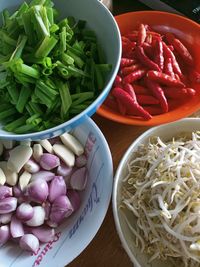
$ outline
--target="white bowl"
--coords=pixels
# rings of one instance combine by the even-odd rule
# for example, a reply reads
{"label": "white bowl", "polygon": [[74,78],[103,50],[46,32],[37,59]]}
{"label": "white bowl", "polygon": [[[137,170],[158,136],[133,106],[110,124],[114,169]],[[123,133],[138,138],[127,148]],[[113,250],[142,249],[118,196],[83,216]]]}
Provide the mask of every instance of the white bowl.
{"label": "white bowl", "polygon": [[[132,143],[124,155],[120,162],[115,175],[112,200],[114,217],[116,228],[123,246],[128,255],[130,259],[135,265],[135,267],[172,267],[172,263],[168,262],[159,261],[159,260],[148,263],[149,256],[143,253],[141,253],[140,249],[135,246],[133,240],[133,236],[124,218],[118,208],[120,201],[120,194],[122,186],[122,181],[123,177],[127,174],[127,169],[126,167],[132,152],[136,151],[139,145],[148,143],[149,138],[153,136],[159,136],[163,140],[169,140],[178,134],[182,132],[190,132],[200,130],[200,118],[187,118],[175,122],[151,128],[145,132]],[[133,228],[136,222],[136,218],[130,215],[128,218],[129,222],[131,219]]]}
{"label": "white bowl", "polygon": [[81,196],[82,199],[81,206],[77,212],[67,220],[56,230],[56,234],[53,241],[40,246],[40,249],[36,255],[23,251],[19,248],[18,244],[8,243],[0,249],[0,267],[25,267],[34,266],[47,267],[63,267],[68,264],[83,251],[95,236],[102,223],[107,211],[112,193],[113,171],[113,165],[110,151],[104,136],[94,122],[89,118],[82,124],[74,129],[73,134],[80,140],[83,145],[87,146],[87,150],[89,154],[87,166],[89,172],[87,185]]}
{"label": "white bowl", "polygon": [[[102,3],[97,0],[53,0],[55,7],[59,10],[60,14],[60,19],[69,16],[73,16],[77,20],[83,20],[87,21],[87,27],[95,31],[98,39],[98,42],[101,46],[106,58],[106,62],[112,65],[112,69],[108,77],[105,85],[98,97],[83,111],[71,119],[59,125],[49,129],[43,131],[31,133],[23,134],[14,134],[3,130],[0,124],[0,138],[10,140],[35,140],[51,138],[60,135],[65,132],[70,130],[80,124],[89,116],[89,117],[93,115],[103,102],[107,96],[111,88],[118,71],[120,63],[121,55],[121,45],[120,32],[116,22],[112,14]],[[15,11],[18,6],[24,2],[23,0],[0,0],[0,13],[3,9],[7,8],[8,10]],[[30,3],[30,0],[26,1]],[[1,23],[1,17],[0,20]]]}

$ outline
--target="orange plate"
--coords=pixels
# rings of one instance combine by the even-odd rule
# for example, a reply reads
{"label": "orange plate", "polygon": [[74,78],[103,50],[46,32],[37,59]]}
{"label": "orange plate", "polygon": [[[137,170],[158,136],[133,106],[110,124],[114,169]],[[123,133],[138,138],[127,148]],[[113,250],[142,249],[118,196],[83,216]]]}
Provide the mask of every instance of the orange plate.
{"label": "orange plate", "polygon": [[[137,29],[139,24],[142,23],[152,26],[154,30],[162,33],[171,32],[175,34],[187,47],[191,53],[194,58],[195,62],[195,69],[200,72],[200,25],[185,17],[170,13],[157,11],[140,11],[136,12],[131,12],[120,15],[115,17],[119,27],[122,35],[126,34],[133,30]],[[166,123],[180,119],[188,116],[200,109],[200,84],[196,85],[197,84],[189,86],[196,90],[196,95],[183,104],[179,105],[172,110],[167,113],[159,115],[153,116],[152,120],[146,121],[139,118],[133,117],[123,116],[113,111],[107,107],[103,104],[97,111],[97,113],[104,117],[124,124],[135,125],[151,126]]]}

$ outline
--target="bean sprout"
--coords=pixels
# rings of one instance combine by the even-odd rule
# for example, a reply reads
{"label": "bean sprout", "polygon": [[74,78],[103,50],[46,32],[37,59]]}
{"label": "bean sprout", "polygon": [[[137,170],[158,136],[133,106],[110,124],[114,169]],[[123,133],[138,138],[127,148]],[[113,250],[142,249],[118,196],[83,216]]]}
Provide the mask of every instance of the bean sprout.
{"label": "bean sprout", "polygon": [[[119,208],[123,210],[123,216],[125,216],[125,220],[137,243],[145,253],[149,254],[149,262],[159,259],[171,261],[176,265],[181,263],[181,266],[191,267],[195,267],[199,266],[200,260],[200,132],[194,132],[190,135],[184,134],[165,143],[160,137],[151,138],[147,144],[140,145],[137,151],[133,153],[127,167],[128,172],[122,181],[121,202]],[[129,221],[126,215],[127,212],[132,213],[136,220]]]}

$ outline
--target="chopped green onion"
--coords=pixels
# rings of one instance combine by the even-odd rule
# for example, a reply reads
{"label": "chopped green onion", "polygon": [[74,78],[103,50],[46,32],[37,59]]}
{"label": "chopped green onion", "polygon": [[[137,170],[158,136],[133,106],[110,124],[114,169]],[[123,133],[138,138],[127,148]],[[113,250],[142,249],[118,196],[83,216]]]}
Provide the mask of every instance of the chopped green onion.
{"label": "chopped green onion", "polygon": [[0,31],[0,39],[4,41],[5,43],[11,45],[9,46],[14,46],[15,47],[17,43],[17,41],[10,37],[5,31],[1,30]]}
{"label": "chopped green onion", "polygon": [[71,95],[70,94],[69,87],[67,83],[64,83],[57,81],[57,85],[59,89],[61,100],[62,105],[61,106],[62,109],[64,114],[66,114],[68,111],[72,103]]}
{"label": "chopped green onion", "polygon": [[43,20],[40,12],[42,7],[43,6],[37,5],[35,6],[33,6],[31,12],[32,20],[34,24],[39,41],[40,40],[41,40],[45,37],[49,37],[50,35],[49,30],[46,26]]}
{"label": "chopped green onion", "polygon": [[62,30],[59,35],[60,37],[60,48],[61,52],[65,52],[66,48],[66,27],[62,27]]}
{"label": "chopped green onion", "polygon": [[105,60],[100,60],[98,54],[98,41],[95,32],[86,28],[86,21],[81,20],[76,21],[74,17],[69,17],[59,20],[58,15],[59,13],[51,0],[33,0],[29,3],[23,2],[15,12],[9,13],[6,9],[2,13],[2,19],[3,23],[0,30],[0,120],[5,130],[21,134],[34,131],[41,131],[70,119],[77,114],[81,112],[91,104],[100,92],[95,89],[103,89],[107,75],[110,70],[109,64],[105,64]]}
{"label": "chopped green onion", "polygon": [[10,60],[17,59],[19,59],[21,56],[24,48],[27,41],[27,36],[23,36],[25,35],[21,36],[21,34],[18,39],[18,42],[16,48],[11,56]]}
{"label": "chopped green onion", "polygon": [[48,19],[50,26],[50,30],[51,28],[54,23],[54,16],[52,8],[48,7],[46,7],[46,11]]}
{"label": "chopped green onion", "polygon": [[10,15],[8,10],[6,9],[4,9],[2,13],[2,15],[3,27],[6,27],[8,25],[9,21],[9,19]]}
{"label": "chopped green onion", "polygon": [[15,114],[16,114],[16,109],[13,107],[9,108],[4,110],[5,111],[0,112],[0,120],[6,119],[6,118],[11,116]]}
{"label": "chopped green onion", "polygon": [[48,56],[51,51],[55,46],[58,41],[54,36],[48,37],[50,36],[46,36],[37,50],[35,54],[35,56],[39,58],[46,57]]}
{"label": "chopped green onion", "polygon": [[74,64],[74,59],[70,56],[65,53],[62,53],[61,56],[61,62],[62,60],[63,64],[72,65]]}
{"label": "chopped green onion", "polygon": [[97,89],[100,90],[102,90],[104,85],[104,81],[103,76],[100,70],[96,64],[95,67],[95,73],[97,85]]}
{"label": "chopped green onion", "polygon": [[33,131],[37,131],[37,126],[36,126],[32,124],[27,124],[29,125],[24,125],[17,127],[14,131],[16,132],[14,133],[21,134]]}
{"label": "chopped green onion", "polygon": [[10,96],[12,100],[12,101],[11,103],[15,105],[17,104],[19,96],[19,90],[16,85],[17,84],[12,83],[8,85],[7,84],[7,89]]}
{"label": "chopped green onion", "polygon": [[10,123],[9,123],[3,127],[3,129],[10,132],[14,132],[16,128],[17,128],[24,125],[26,123],[27,117],[28,116],[24,116],[19,118],[18,119],[13,121]]}
{"label": "chopped green onion", "polygon": [[84,61],[78,56],[74,53],[69,50],[67,51],[67,55],[73,58],[75,63],[78,67],[82,68],[84,64]]}
{"label": "chopped green onion", "polygon": [[30,88],[22,87],[20,91],[19,97],[16,105],[16,109],[17,109],[19,113],[23,113],[24,108],[26,104],[32,93],[32,90]]}

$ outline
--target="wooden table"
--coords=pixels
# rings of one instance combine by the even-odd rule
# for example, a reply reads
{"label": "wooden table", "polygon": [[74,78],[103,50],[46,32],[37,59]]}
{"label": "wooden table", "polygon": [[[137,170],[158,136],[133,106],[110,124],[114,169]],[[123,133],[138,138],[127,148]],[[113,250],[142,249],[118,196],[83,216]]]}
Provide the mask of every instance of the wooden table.
{"label": "wooden table", "polygon": [[[88,246],[73,262],[68,265],[70,267],[131,267],[133,266],[122,246],[116,231],[112,211],[112,207],[110,202],[109,209],[102,225],[96,236]],[[114,172],[117,167],[120,160],[130,144],[143,132],[148,128],[124,125],[110,121],[99,116],[96,114],[92,117],[103,133],[110,147],[113,159],[114,167]],[[113,2],[113,11],[114,15],[126,12],[135,10],[143,10],[148,8],[135,0],[117,0]]]}

